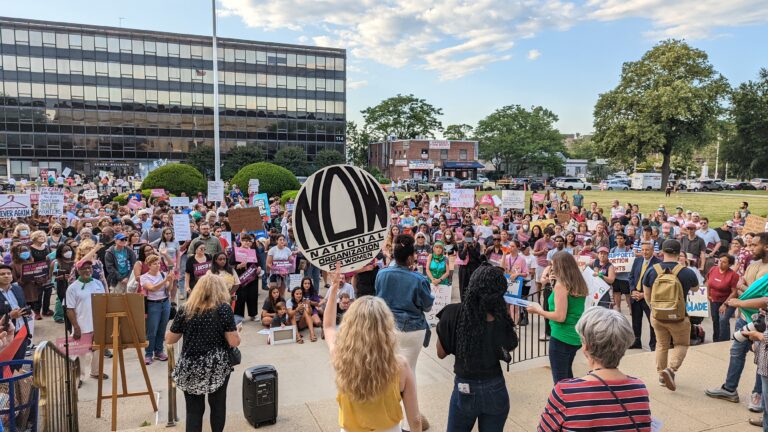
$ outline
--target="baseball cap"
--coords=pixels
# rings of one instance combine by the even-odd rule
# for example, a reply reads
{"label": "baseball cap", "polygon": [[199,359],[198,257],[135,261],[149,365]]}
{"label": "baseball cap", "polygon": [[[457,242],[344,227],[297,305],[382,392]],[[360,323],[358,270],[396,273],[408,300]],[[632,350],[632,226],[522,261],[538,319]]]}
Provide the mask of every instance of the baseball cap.
{"label": "baseball cap", "polygon": [[700,216],[698,212],[694,212],[693,211],[692,216]]}
{"label": "baseball cap", "polygon": [[696,228],[696,225],[693,223],[688,223],[687,225],[686,223],[686,228],[690,229],[691,228]]}
{"label": "baseball cap", "polygon": [[90,266],[94,265],[93,264],[92,261],[88,260],[82,260],[84,261],[80,261],[76,266],[77,269],[80,269],[87,265]]}
{"label": "baseball cap", "polygon": [[119,233],[115,235],[114,239],[117,240],[123,240],[127,238],[127,236],[126,235],[122,233]]}
{"label": "baseball cap", "polygon": [[604,252],[609,253],[609,249],[607,247],[603,246],[603,247],[598,248],[597,252],[600,253],[600,252]]}
{"label": "baseball cap", "polygon": [[681,249],[681,245],[679,241],[672,239],[668,239],[663,242],[662,248],[663,252],[671,254],[679,254]]}
{"label": "baseball cap", "polygon": [[729,220],[724,223],[729,227],[733,227],[733,222]]}

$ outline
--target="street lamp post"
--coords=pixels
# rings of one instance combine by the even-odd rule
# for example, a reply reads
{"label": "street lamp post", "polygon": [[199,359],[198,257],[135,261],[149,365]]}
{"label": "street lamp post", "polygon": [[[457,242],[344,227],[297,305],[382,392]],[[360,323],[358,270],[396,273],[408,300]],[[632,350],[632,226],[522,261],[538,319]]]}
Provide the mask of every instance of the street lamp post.
{"label": "street lamp post", "polygon": [[220,159],[219,104],[218,73],[217,29],[216,6],[216,0],[211,0],[212,4],[212,19],[213,35],[212,39],[213,61],[213,101],[214,131],[214,173],[215,181],[220,181]]}

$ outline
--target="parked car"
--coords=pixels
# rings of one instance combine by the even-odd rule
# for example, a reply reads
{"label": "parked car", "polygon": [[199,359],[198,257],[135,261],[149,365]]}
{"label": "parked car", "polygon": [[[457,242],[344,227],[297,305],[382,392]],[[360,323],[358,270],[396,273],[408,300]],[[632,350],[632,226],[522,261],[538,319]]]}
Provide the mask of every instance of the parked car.
{"label": "parked car", "polygon": [[477,178],[477,180],[484,183],[489,181],[488,177],[487,177],[483,175],[478,175]]}
{"label": "parked car", "polygon": [[629,184],[623,181],[615,179],[605,180],[600,183],[600,190],[629,190]]}
{"label": "parked car", "polygon": [[455,177],[449,176],[441,176],[434,179],[434,183],[436,184],[439,189],[442,189],[442,185],[446,183],[452,183],[456,185],[456,187],[459,187],[461,180]]}
{"label": "parked car", "polygon": [[479,180],[468,179],[470,180],[465,180],[460,182],[459,187],[462,188],[481,190],[482,190],[484,186],[484,182]]}
{"label": "parked car", "polygon": [[768,190],[768,178],[754,178],[749,182],[758,190]]}
{"label": "parked car", "polygon": [[724,189],[723,185],[719,183],[714,180],[701,180],[699,181],[695,181],[690,183],[689,189],[695,192],[704,191],[721,191]]}
{"label": "parked car", "polygon": [[556,189],[561,189],[572,190],[579,189],[590,190],[592,189],[591,184],[581,179],[572,177],[564,178],[554,183]]}
{"label": "parked car", "polygon": [[757,189],[754,185],[749,182],[733,182],[728,184],[728,189],[733,190],[755,190]]}

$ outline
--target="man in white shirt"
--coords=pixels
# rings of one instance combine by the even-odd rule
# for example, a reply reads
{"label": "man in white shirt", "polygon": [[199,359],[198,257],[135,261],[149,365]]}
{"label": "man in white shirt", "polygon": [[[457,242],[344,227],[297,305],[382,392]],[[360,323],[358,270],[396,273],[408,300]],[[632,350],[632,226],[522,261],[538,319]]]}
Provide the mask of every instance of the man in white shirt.
{"label": "man in white shirt", "polygon": [[700,228],[696,231],[696,235],[704,240],[706,247],[707,258],[711,256],[718,251],[721,245],[721,240],[717,232],[713,229],[709,229],[709,221],[707,217],[701,218],[699,224]]}
{"label": "man in white shirt", "polygon": [[[93,264],[89,261],[82,261],[77,266],[78,278],[67,288],[66,297],[67,315],[72,325],[72,336],[77,341],[84,337],[92,340],[94,328],[92,313],[92,305],[91,300],[93,294],[102,294],[106,292],[104,287],[100,281],[92,277],[93,273]],[[95,353],[80,355],[80,365],[84,365],[88,355],[92,356],[91,360],[90,375],[93,378],[98,378],[98,365],[99,355]],[[81,376],[84,376],[85,368],[81,366]],[[108,379],[108,375],[104,374],[104,379]]]}
{"label": "man in white shirt", "polygon": [[618,218],[626,214],[626,211],[623,206],[621,206],[618,200],[614,200],[611,207],[611,218],[614,219]]}
{"label": "man in white shirt", "polygon": [[353,302],[356,298],[355,291],[353,285],[347,282],[345,277],[340,280],[339,285],[340,287],[337,294],[337,300],[339,300],[342,293],[347,293]]}

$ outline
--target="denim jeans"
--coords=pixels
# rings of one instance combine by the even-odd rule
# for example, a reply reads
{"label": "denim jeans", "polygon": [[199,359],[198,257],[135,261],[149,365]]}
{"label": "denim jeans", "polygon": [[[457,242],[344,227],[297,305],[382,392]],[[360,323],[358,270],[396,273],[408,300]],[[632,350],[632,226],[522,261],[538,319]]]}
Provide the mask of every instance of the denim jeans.
{"label": "denim jeans", "polygon": [[553,382],[557,384],[560,380],[573,378],[572,365],[576,354],[581,347],[568,344],[551,337],[549,343],[549,357]]}
{"label": "denim jeans", "polygon": [[721,334],[724,329],[728,336],[728,340],[732,338],[732,334],[736,331],[730,324],[730,320],[735,314],[736,308],[728,306],[727,305],[725,313],[720,315],[719,319],[721,332]]}
{"label": "denim jeans", "polygon": [[147,302],[147,308],[146,329],[148,345],[145,351],[145,356],[151,356],[154,354],[162,354],[164,351],[164,338],[170,314],[170,302],[167,298],[161,302]]}
{"label": "denim jeans", "polygon": [[310,263],[307,263],[307,267],[304,271],[304,277],[308,277],[311,278],[313,285],[318,292],[320,292],[320,285],[321,273],[319,268],[315,266]]}
{"label": "denim jeans", "polygon": [[[751,343],[748,338],[745,342],[740,342],[734,339],[730,351],[730,358],[726,380],[723,388],[730,391],[736,391],[738,387],[739,382],[746,360],[746,356],[750,349]],[[756,375],[756,381],[752,393],[762,393],[762,383],[760,377]],[[735,329],[738,330],[745,326],[746,322],[743,318],[739,318],[736,322]]]}
{"label": "denim jeans", "polygon": [[733,334],[729,332],[729,317],[726,317],[727,311],[726,314],[720,314],[719,309],[723,304],[722,302],[711,302],[711,308],[710,313],[713,324],[713,342],[726,341],[730,340]]}
{"label": "denim jeans", "polygon": [[[477,421],[479,430],[485,432],[502,431],[510,408],[509,396],[503,376],[481,380],[468,380],[455,377],[454,388],[451,396],[449,409],[447,431],[471,431]],[[469,386],[468,393],[459,391],[459,384]]]}

